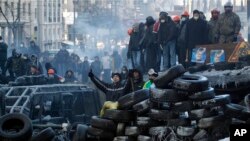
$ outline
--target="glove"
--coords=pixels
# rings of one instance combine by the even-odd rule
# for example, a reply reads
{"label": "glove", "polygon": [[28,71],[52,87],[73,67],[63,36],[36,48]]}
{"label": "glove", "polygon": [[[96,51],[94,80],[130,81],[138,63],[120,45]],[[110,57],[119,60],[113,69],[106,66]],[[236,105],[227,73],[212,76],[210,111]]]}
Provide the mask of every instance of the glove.
{"label": "glove", "polygon": [[92,68],[89,73],[88,72],[88,76],[91,77],[89,78],[94,77],[94,75],[92,71]]}

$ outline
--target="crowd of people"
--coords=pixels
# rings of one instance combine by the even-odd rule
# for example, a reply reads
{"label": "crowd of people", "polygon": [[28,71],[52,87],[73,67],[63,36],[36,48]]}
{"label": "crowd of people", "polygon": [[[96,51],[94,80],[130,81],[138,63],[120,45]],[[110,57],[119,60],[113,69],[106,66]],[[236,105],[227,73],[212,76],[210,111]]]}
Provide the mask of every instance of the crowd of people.
{"label": "crowd of people", "polygon": [[[192,54],[192,50],[198,45],[214,44],[219,43],[229,43],[238,41],[239,39],[241,24],[239,16],[233,12],[233,6],[231,2],[229,2],[224,5],[225,12],[221,13],[219,10],[215,9],[211,11],[211,18],[208,22],[203,12],[196,10],[193,11],[193,17],[186,11],[179,16],[170,17],[167,12],[160,12],[158,20],[154,20],[151,16],[147,17],[145,23],[135,23],[132,28],[127,31],[130,36],[130,41],[129,41],[127,57],[131,59],[133,67],[142,69],[142,71],[146,71],[150,68],[153,68],[157,71],[166,70],[171,67],[175,65],[177,61],[187,67],[194,65],[191,61]],[[163,66],[161,69],[161,59]]]}
{"label": "crowd of people", "polygon": [[38,45],[32,40],[29,47],[24,47],[24,42],[17,48],[8,47],[7,43],[4,43],[2,37],[0,37],[0,64],[1,76],[0,83],[7,83],[21,76],[28,75],[45,75],[48,77],[55,77],[60,80],[54,83],[61,83],[61,80],[71,83],[76,82],[87,84],[89,81],[88,75],[91,70],[95,77],[107,83],[111,83],[114,81],[110,77],[114,73],[120,73],[121,77],[120,76],[121,82],[125,80],[130,69],[137,69],[140,73],[140,75],[147,74],[148,70],[152,69],[156,72],[164,71],[171,67],[175,66],[177,63],[182,64],[186,67],[194,65],[191,61],[192,54],[192,50],[198,45],[236,42],[240,33],[241,25],[239,16],[233,12],[233,4],[229,2],[224,5],[224,11],[221,15],[219,10],[215,9],[211,11],[211,18],[208,22],[202,11],[194,10],[192,18],[186,10],[179,16],[170,17],[167,12],[160,12],[158,21],[151,16],[147,17],[145,23],[135,23],[132,28],[127,31],[130,36],[130,38],[127,49],[127,58],[130,63],[124,65],[124,58],[115,50],[113,53],[105,52],[101,55],[95,56],[93,60],[88,58],[91,56],[85,56],[83,62],[77,54],[73,53],[70,54],[66,49],[61,49],[51,61],[48,55],[42,54]]}

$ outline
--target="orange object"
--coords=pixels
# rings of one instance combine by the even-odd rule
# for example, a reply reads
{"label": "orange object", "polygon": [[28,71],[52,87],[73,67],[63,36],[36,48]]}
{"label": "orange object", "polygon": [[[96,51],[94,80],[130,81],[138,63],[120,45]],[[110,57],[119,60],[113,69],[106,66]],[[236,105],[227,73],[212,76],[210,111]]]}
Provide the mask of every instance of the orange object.
{"label": "orange object", "polygon": [[129,36],[132,35],[133,31],[133,29],[131,27],[130,30],[129,28],[127,32]]}
{"label": "orange object", "polygon": [[180,20],[180,16],[177,15],[173,17],[173,21],[175,22],[179,22]]}
{"label": "orange object", "polygon": [[48,72],[48,74],[55,74],[55,71],[53,69],[49,69]]}
{"label": "orange object", "polygon": [[189,18],[189,14],[188,11],[184,11],[184,13],[180,16],[188,16]]}

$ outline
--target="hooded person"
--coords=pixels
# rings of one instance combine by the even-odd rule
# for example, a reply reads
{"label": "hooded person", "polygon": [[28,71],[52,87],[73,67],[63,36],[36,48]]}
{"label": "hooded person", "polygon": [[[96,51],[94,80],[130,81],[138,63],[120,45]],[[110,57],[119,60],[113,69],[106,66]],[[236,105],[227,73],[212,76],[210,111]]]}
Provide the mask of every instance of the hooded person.
{"label": "hooded person", "polygon": [[71,70],[67,70],[64,77],[65,80],[64,83],[73,83],[77,82],[77,78],[75,76],[73,71]]}
{"label": "hooded person", "polygon": [[146,25],[146,30],[143,37],[145,37],[142,40],[142,44],[144,57],[144,63],[143,72],[146,72],[149,68],[153,68],[156,69],[160,66],[157,66],[158,64],[154,62],[157,62],[158,52],[157,48],[159,47],[158,45],[153,42],[155,42],[154,39],[153,27],[155,23],[155,21],[152,16],[150,16],[146,18],[145,27]]}
{"label": "hooded person", "polygon": [[132,82],[129,84],[131,84],[129,92],[134,92],[143,88],[144,83],[143,79],[143,75],[139,69],[132,69],[132,71],[131,69],[129,73],[130,79],[128,80]]}
{"label": "hooded person", "polygon": [[2,73],[1,74],[5,76],[5,72],[6,68],[5,69],[5,64],[7,60],[7,55],[8,47],[6,43],[5,44],[1,35],[0,38],[0,57],[1,55],[0,60],[0,68],[2,71]]}

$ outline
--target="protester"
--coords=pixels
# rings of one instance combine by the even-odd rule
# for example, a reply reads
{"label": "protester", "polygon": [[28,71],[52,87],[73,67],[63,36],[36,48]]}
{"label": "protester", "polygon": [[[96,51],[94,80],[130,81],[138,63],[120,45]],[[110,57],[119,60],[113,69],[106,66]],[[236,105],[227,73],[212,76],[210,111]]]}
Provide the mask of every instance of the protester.
{"label": "protester", "polygon": [[40,75],[41,74],[38,69],[36,65],[31,65],[30,67],[30,71],[29,75],[33,76]]}
{"label": "protester", "polygon": [[30,48],[29,46],[28,51],[30,54],[35,54],[39,59],[39,56],[41,52],[39,46],[36,45],[35,41],[31,41],[30,44]]}
{"label": "protester", "polygon": [[133,32],[131,33],[129,42],[128,47],[127,58],[131,60],[131,63],[133,68],[137,68],[141,67],[141,59],[140,61],[141,57],[142,49],[140,45],[141,37],[142,39],[142,34],[139,29],[140,24],[139,23],[135,23],[133,26]]}
{"label": "protester", "polygon": [[240,33],[241,26],[241,22],[239,16],[235,13],[233,11],[233,6],[231,2],[227,2],[224,6],[224,8],[225,12],[220,15],[218,21],[218,23],[215,30],[216,30],[216,37],[219,41],[219,43],[228,43],[237,41],[238,34]]}
{"label": "protester", "polygon": [[150,16],[146,18],[146,20],[145,27],[146,25],[146,30],[143,37],[141,45],[143,47],[144,61],[144,65],[143,69],[140,69],[143,71],[148,69],[149,68],[157,68],[156,63],[155,63],[157,60],[157,53],[158,53],[156,48],[159,47],[154,44],[153,36],[153,28],[155,21],[153,18],[153,17]]}
{"label": "protester", "polygon": [[37,57],[34,53],[32,56],[31,54],[30,61],[31,64],[29,65],[33,65],[36,66],[36,67],[41,75],[42,73],[43,75],[43,70],[42,66]]}
{"label": "protester", "polygon": [[88,60],[88,57],[86,56],[85,55],[84,60],[81,64],[80,66],[81,66],[80,72],[82,76],[81,75],[82,81],[82,83],[86,84],[87,82],[88,84],[88,74],[90,70],[90,64]]}
{"label": "protester", "polygon": [[189,66],[191,66],[194,64],[192,63],[191,62],[192,52],[196,45],[202,45],[207,43],[207,26],[206,22],[202,19],[200,17],[200,12],[198,10],[194,10],[193,13],[193,18],[192,18],[187,22],[186,29],[186,46],[188,50],[188,58]]}
{"label": "protester", "polygon": [[101,61],[100,61],[98,56],[95,56],[94,59],[95,59],[93,63],[92,61],[90,68],[93,72],[93,73],[96,77],[100,79],[101,77],[101,73],[103,70],[103,66]]}
{"label": "protester", "polygon": [[128,80],[132,82],[130,84],[129,92],[132,92],[142,89],[144,84],[143,77],[143,76],[140,70],[136,69],[132,69],[129,73],[130,79]]}
{"label": "protester", "polygon": [[177,29],[175,24],[172,20],[168,15],[167,13],[164,13],[160,15],[160,25],[158,33],[158,40],[163,50],[163,70],[166,70],[176,65],[176,45],[177,33]]}
{"label": "protester", "polygon": [[101,111],[101,114],[102,116],[105,110],[110,108],[110,105],[113,105],[113,107],[115,110],[118,106],[117,100],[122,96],[124,96],[128,92],[130,84],[127,80],[125,83],[126,84],[121,84],[121,75],[118,73],[112,73],[112,83],[106,83],[102,81],[97,77],[96,77],[92,71],[91,69],[88,75],[92,81],[95,85],[96,86],[106,95],[106,102],[105,102]]}
{"label": "protester", "polygon": [[64,83],[74,83],[78,82],[77,78],[75,76],[73,71],[71,70],[67,70],[64,77],[65,80]]}
{"label": "protester", "polygon": [[151,68],[150,70],[149,68],[148,74],[149,80],[144,84],[143,89],[148,89],[153,85],[154,81],[158,76],[158,74],[159,73],[155,72],[155,70]]}
{"label": "protester", "polygon": [[211,18],[209,22],[208,21],[209,29],[209,36],[208,34],[209,43],[214,44],[218,42],[218,38],[216,36],[216,26],[218,22],[219,14],[220,16],[220,11],[216,9],[213,9],[211,12]]}
{"label": "protester", "polygon": [[112,72],[119,72],[122,65],[122,58],[120,54],[119,55],[118,51],[114,50],[116,51],[113,51],[112,58]]}
{"label": "protester", "polygon": [[47,84],[56,84],[60,83],[60,77],[57,76],[59,75],[56,75],[54,70],[53,69],[49,69],[47,73],[48,75],[47,80]]}
{"label": "protester", "polygon": [[120,75],[121,73],[122,82],[126,80],[128,76],[128,68],[125,66],[123,66],[121,70],[121,71]]}
{"label": "protester", "polygon": [[178,60],[179,64],[181,64],[186,67],[187,48],[186,47],[186,26],[189,19],[189,14],[186,10],[181,16],[180,26],[179,30],[179,34],[177,39],[177,43],[176,47],[177,45],[176,51],[177,49]]}
{"label": "protester", "polygon": [[103,81],[107,83],[111,83],[111,78],[110,80],[111,72],[111,64],[112,60],[108,53],[109,52],[104,52],[104,56],[102,57],[103,69],[103,73],[104,71],[103,76]]}
{"label": "protester", "polygon": [[5,64],[7,60],[7,53],[8,47],[6,43],[5,44],[1,35],[0,37],[0,68],[2,73],[0,73],[4,76],[5,76],[5,72],[6,68],[5,69]]}

